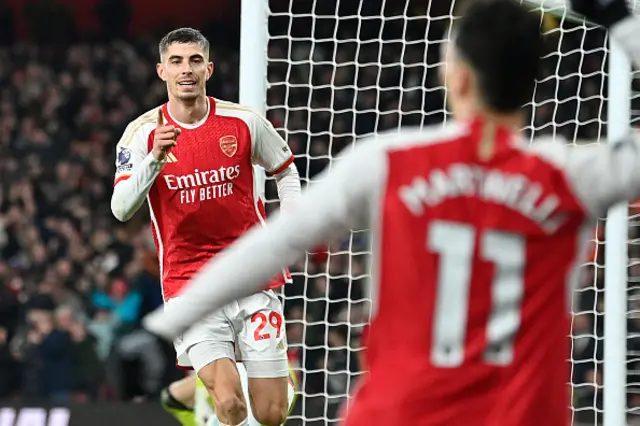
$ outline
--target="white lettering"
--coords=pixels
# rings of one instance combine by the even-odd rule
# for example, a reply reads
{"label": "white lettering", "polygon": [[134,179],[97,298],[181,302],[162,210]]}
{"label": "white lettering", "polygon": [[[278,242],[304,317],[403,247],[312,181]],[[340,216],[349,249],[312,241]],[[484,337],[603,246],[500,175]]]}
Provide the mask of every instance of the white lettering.
{"label": "white lettering", "polygon": [[50,411],[48,423],[48,426],[68,426],[70,418],[70,413],[69,409],[65,408],[55,408]]}
{"label": "white lettering", "polygon": [[218,173],[216,170],[211,170],[210,173],[209,183],[217,183],[219,182],[219,178]]}
{"label": "white lettering", "polygon": [[449,175],[451,176],[452,182],[455,186],[457,194],[460,195],[470,196],[474,194],[473,174],[470,168],[460,164],[455,164],[450,167]]}
{"label": "white lettering", "polygon": [[554,211],[558,208],[560,203],[558,197],[554,194],[550,194],[552,195],[547,196],[534,211],[533,215],[540,221],[546,221],[552,213]]}
{"label": "white lettering", "polygon": [[400,198],[414,215],[418,216],[423,213],[423,203],[431,205],[434,203],[427,201],[429,192],[428,185],[425,179],[421,177],[416,177],[410,186],[404,186],[400,188],[399,193]]}
{"label": "white lettering", "polygon": [[196,179],[196,184],[199,186],[203,185],[204,181],[203,183],[200,179],[200,173],[198,169],[195,169],[194,171],[195,181]]}
{"label": "white lettering", "polygon": [[181,189],[187,189],[193,186],[196,186],[195,178],[192,174],[188,174],[188,175],[177,176],[176,180],[177,180],[178,187]]}
{"label": "white lettering", "polygon": [[12,408],[4,408],[0,409],[0,426],[14,426],[14,422],[16,415],[15,410]]}
{"label": "white lettering", "polygon": [[236,179],[240,176],[240,165],[236,165],[231,167],[221,167],[217,170],[207,170],[201,171],[196,169],[191,173],[179,176],[173,175],[164,175],[164,179],[167,184],[167,188],[173,191],[181,189],[187,189],[195,187],[204,186],[208,184],[220,183]]}
{"label": "white lettering", "polygon": [[531,216],[533,213],[536,204],[539,200],[542,195],[542,189],[540,185],[535,183],[528,186],[523,195],[520,199],[517,206],[521,213],[526,216]]}
{"label": "white lettering", "polygon": [[205,187],[199,189],[199,200],[204,201],[219,198],[223,198],[233,194],[233,183],[225,183],[221,184],[213,185]]}
{"label": "white lettering", "polygon": [[50,411],[47,423],[47,413],[45,409],[41,408],[24,408],[17,410],[10,408],[0,408],[0,426],[69,426],[70,412],[68,408],[54,408]]}
{"label": "white lettering", "polygon": [[448,178],[442,170],[437,169],[432,172],[430,176],[431,182],[430,186],[433,192],[433,196],[437,198],[438,202],[442,202],[441,201],[449,196],[451,192],[449,186]]}
{"label": "white lettering", "polygon": [[502,171],[461,164],[453,164],[447,169],[435,169],[430,173],[428,178],[420,176],[414,177],[410,184],[399,188],[398,195],[408,210],[413,214],[417,216],[424,214],[424,206],[433,206],[447,199],[463,196],[477,196],[485,201],[504,206],[520,213],[535,222],[548,233],[557,230],[568,218],[557,211],[560,206],[560,200],[557,194],[545,190],[540,183],[529,181],[525,176],[518,174],[509,174]]}
{"label": "white lettering", "polygon": [[194,189],[190,189],[188,190],[184,190],[180,191],[180,197],[181,203],[191,203],[195,201],[196,191],[198,190]]}
{"label": "white lettering", "polygon": [[227,168],[227,171],[226,176],[228,180],[232,180],[238,177],[240,173],[240,167],[239,165],[235,165],[237,166],[231,168]]}
{"label": "white lettering", "polygon": [[524,188],[526,187],[527,181],[525,177],[521,175],[513,175],[507,182],[506,184],[504,201],[507,206],[514,209],[521,194]]}
{"label": "white lettering", "polygon": [[20,410],[14,426],[45,426],[47,414],[44,408],[23,408]]}
{"label": "white lettering", "polygon": [[482,197],[486,199],[487,201],[491,201],[500,204],[504,195],[503,190],[505,185],[505,181],[503,176],[500,172],[494,171],[489,171],[485,176],[482,188]]}
{"label": "white lettering", "polygon": [[233,183],[228,181],[233,181],[239,177],[241,173],[240,165],[228,167],[223,166],[216,170],[203,171],[195,169],[193,173],[178,176],[168,174],[163,176],[169,190],[179,190],[180,203],[194,203],[197,199],[201,201],[227,197],[233,193]]}
{"label": "white lettering", "polygon": [[179,189],[177,185],[174,183],[175,177],[174,175],[164,175],[165,180],[167,184],[167,187],[172,190],[176,190]]}

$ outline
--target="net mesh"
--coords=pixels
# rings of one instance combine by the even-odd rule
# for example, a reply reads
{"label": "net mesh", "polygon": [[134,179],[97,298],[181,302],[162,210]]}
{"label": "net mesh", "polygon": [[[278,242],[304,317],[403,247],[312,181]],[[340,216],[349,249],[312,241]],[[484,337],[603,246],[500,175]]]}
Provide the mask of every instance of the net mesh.
{"label": "net mesh", "polygon": [[[449,119],[445,106],[446,95],[438,77],[441,44],[448,40],[447,27],[453,12],[452,0],[433,2],[425,0],[341,0],[271,1],[269,22],[267,115],[291,146],[304,185],[313,184],[319,172],[331,166],[337,154],[353,146],[361,137],[408,126],[424,126],[441,123]],[[289,424],[325,425],[338,422],[340,404],[349,397],[361,373],[360,338],[370,310],[367,288],[368,232],[353,231],[331,246],[329,251],[311,254],[292,268],[294,284],[286,288],[285,311],[292,363],[300,379],[300,397]],[[576,144],[583,140],[605,141],[607,118],[607,33],[591,25],[567,19],[561,0],[545,0],[545,10],[553,9],[555,15],[539,13],[550,48],[529,109],[531,119],[524,131],[530,136],[561,135]],[[604,217],[593,236],[591,256],[585,259],[582,278],[572,310],[572,408],[574,424],[595,424],[602,410]],[[640,204],[630,207],[629,268],[628,406],[632,422],[635,408],[640,407],[640,217]],[[274,180],[268,180],[266,194],[268,211],[278,206]],[[633,121],[640,119],[640,95],[632,98]]]}

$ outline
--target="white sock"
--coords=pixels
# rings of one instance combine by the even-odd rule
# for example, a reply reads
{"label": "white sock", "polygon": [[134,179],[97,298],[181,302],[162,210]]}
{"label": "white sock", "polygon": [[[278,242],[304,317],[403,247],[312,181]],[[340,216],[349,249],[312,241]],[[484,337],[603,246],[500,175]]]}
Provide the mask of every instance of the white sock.
{"label": "white sock", "polygon": [[[234,426],[248,426],[248,418],[246,418],[246,419],[242,421],[236,425]],[[219,422],[219,426],[233,426],[231,425],[227,425],[223,423]]]}

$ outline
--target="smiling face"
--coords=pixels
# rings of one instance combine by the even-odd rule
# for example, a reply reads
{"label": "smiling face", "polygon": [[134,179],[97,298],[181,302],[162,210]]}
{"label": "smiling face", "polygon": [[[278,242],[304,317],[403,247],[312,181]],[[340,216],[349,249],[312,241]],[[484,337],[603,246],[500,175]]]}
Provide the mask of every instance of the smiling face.
{"label": "smiling face", "polygon": [[200,44],[193,42],[184,43],[176,42],[168,45],[162,54],[161,61],[157,66],[157,71],[160,78],[167,83],[167,87],[169,96],[183,101],[193,101],[200,97],[204,97],[206,93],[206,83],[213,73],[213,64],[209,62],[208,53]]}

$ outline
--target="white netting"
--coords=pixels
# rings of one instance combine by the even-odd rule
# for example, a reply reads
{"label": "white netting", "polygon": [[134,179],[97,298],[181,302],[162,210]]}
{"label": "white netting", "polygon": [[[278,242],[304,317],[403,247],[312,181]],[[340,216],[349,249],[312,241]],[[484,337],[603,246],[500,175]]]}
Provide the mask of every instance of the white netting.
{"label": "white netting", "polygon": [[[440,44],[447,40],[446,27],[452,15],[452,0],[330,0],[272,2],[269,23],[268,76],[269,88],[267,99],[268,117],[287,139],[296,157],[296,163],[304,183],[311,182],[320,171],[330,165],[335,155],[365,135],[411,125],[429,125],[443,122],[447,117],[444,105],[445,94],[438,78]],[[295,283],[287,287],[285,308],[294,364],[299,371],[301,393],[291,424],[323,425],[337,422],[337,407],[351,392],[359,376],[358,350],[360,333],[368,318],[369,304],[366,285],[367,232],[346,234],[341,243],[331,247],[329,258],[311,256],[293,268]],[[607,54],[605,32],[592,26],[541,14],[541,25],[545,25],[550,49],[544,60],[544,70],[529,108],[532,118],[526,132],[531,135],[560,134],[572,140],[595,139],[605,141],[607,96],[606,65]],[[579,301],[574,306],[573,349],[571,354],[574,423],[593,424],[602,407],[602,380],[603,331],[602,310],[604,235],[601,221],[593,241],[594,255],[585,261]],[[629,316],[629,411],[640,405],[640,366],[639,320]],[[632,215],[630,231],[630,313],[639,310],[640,245],[633,244],[638,237],[638,216]],[[268,208],[274,207],[278,196],[271,180],[267,187]],[[562,11],[561,0],[544,0],[549,4]]]}

